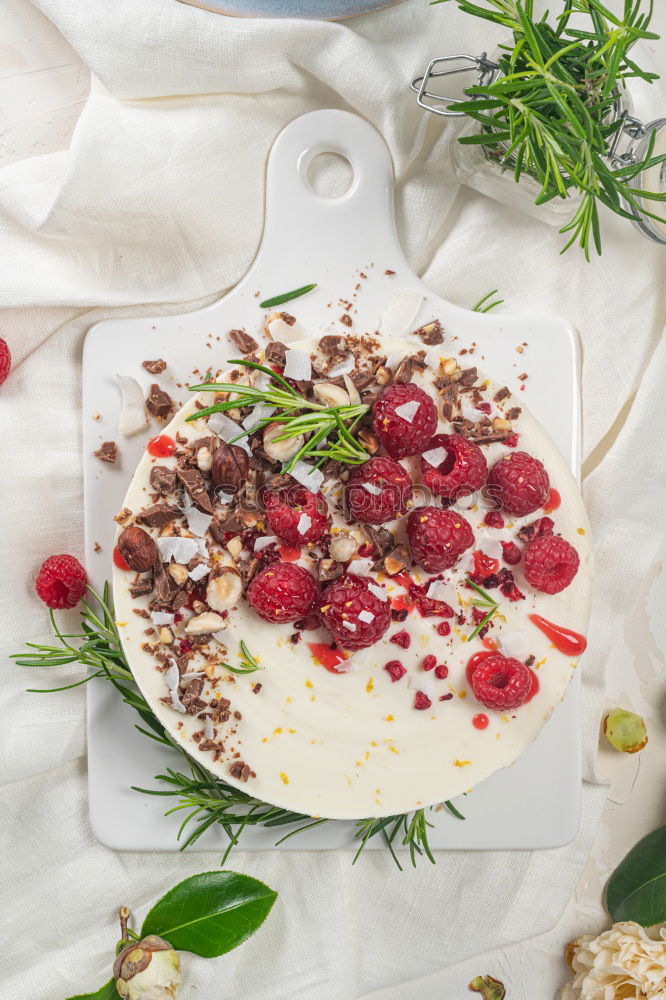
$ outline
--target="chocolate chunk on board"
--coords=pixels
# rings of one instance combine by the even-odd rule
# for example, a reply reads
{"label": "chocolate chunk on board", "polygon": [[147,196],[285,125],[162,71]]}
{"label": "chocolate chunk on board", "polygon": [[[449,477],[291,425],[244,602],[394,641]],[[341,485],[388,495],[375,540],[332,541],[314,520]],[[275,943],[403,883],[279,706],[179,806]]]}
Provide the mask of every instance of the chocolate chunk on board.
{"label": "chocolate chunk on board", "polygon": [[101,461],[108,464],[115,464],[118,457],[118,449],[116,443],[113,441],[106,441],[108,442],[103,442],[98,450],[94,452],[94,456],[98,458]]}
{"label": "chocolate chunk on board", "polygon": [[167,418],[175,409],[173,401],[167,392],[161,389],[157,383],[152,383],[146,402],[146,408],[151,416],[160,421],[166,420]]}
{"label": "chocolate chunk on board", "polygon": [[231,342],[242,354],[248,354],[257,350],[259,345],[255,339],[243,330],[237,329],[233,329],[227,334]]}
{"label": "chocolate chunk on board", "polygon": [[204,512],[212,515],[214,513],[212,504],[206,489],[206,484],[202,474],[198,469],[190,468],[178,469],[176,473],[179,480],[195,504]]}
{"label": "chocolate chunk on board", "polygon": [[162,359],[152,360],[154,361],[147,360],[142,362],[142,367],[150,373],[156,375],[161,374],[167,367],[167,363]]}

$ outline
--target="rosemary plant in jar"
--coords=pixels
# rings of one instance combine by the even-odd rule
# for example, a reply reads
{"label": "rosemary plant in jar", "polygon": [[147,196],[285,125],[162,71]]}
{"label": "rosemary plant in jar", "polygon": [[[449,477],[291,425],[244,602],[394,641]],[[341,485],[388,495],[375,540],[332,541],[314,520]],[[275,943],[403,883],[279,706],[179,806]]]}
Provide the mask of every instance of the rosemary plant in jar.
{"label": "rosemary plant in jar", "polygon": [[[567,239],[563,251],[578,243],[588,260],[592,245],[601,254],[600,204],[631,222],[653,241],[666,243],[666,131],[663,120],[645,125],[631,115],[632,105],[626,82],[635,77],[652,84],[659,76],[640,67],[629,54],[637,41],[659,37],[649,30],[654,0],[624,0],[622,14],[615,14],[599,0],[560,0],[561,12],[534,17],[534,0],[455,0],[462,12],[508,29],[512,37],[499,46],[496,57],[463,55],[434,58],[424,75],[411,83],[421,107],[445,117],[468,117],[469,123],[454,146],[454,163],[463,181],[471,187],[558,226]],[[437,79],[472,70],[477,73],[477,83],[464,89],[464,99],[456,100],[428,90]]]}

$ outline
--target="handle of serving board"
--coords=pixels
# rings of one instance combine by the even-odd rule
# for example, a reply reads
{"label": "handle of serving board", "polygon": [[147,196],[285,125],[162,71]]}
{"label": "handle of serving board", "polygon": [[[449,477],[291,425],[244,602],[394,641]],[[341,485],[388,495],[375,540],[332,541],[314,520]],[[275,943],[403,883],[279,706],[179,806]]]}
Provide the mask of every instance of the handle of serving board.
{"label": "handle of serving board", "polygon": [[[324,245],[339,246],[346,235],[350,241],[360,225],[372,225],[380,248],[385,240],[396,243],[393,202],[393,171],[389,151],[383,139],[373,126],[358,116],[344,111],[330,109],[308,113],[290,123],[276,139],[268,160],[266,194],[266,221],[261,253],[270,256],[293,252],[302,237],[304,243],[311,243],[314,229]],[[353,171],[353,180],[347,192],[338,198],[323,197],[314,191],[308,179],[308,167],[319,153],[337,153],[348,159]],[[355,248],[350,244],[350,257]]]}

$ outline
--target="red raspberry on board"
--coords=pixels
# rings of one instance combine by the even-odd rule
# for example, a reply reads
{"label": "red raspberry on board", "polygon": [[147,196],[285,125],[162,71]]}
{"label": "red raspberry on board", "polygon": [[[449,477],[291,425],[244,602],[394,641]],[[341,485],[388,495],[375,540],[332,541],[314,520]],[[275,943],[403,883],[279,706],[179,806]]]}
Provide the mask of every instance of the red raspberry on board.
{"label": "red raspberry on board", "polygon": [[72,608],[84,597],[87,587],[87,577],[85,569],[75,557],[65,554],[52,556],[46,559],[39,569],[35,582],[36,592],[43,602],[53,609],[61,609]]}
{"label": "red raspberry on board", "polygon": [[412,383],[396,383],[384,390],[373,406],[373,419],[374,429],[382,444],[390,456],[395,459],[403,458],[423,451],[435,432],[437,424],[437,410],[433,399],[422,389]]}
{"label": "red raspberry on board", "polygon": [[406,511],[408,502],[413,495],[413,485],[408,473],[398,462],[386,457],[373,457],[362,465],[355,468],[351,475],[346,491],[346,498],[351,516],[357,521],[365,523],[378,524],[393,520]]}
{"label": "red raspberry on board", "polygon": [[481,449],[478,445],[459,434],[439,434],[432,438],[421,457],[422,481],[435,495],[451,500],[467,496],[484,486],[488,473],[487,462]]}
{"label": "red raspberry on board", "polygon": [[407,533],[411,547],[413,560],[426,571],[436,573],[451,567],[456,563],[462,554],[474,544],[474,536],[471,527],[464,517],[452,510],[446,510],[427,505],[414,511],[409,516],[407,524]]}
{"label": "red raspberry on board", "polygon": [[9,374],[11,366],[11,354],[8,345],[4,339],[0,338],[0,385],[5,381]]}
{"label": "red raspberry on board", "polygon": [[384,668],[388,673],[391,678],[391,681],[394,683],[401,679],[407,672],[405,668],[399,660],[392,660],[387,663]]}
{"label": "red raspberry on board", "polygon": [[478,701],[488,708],[500,710],[514,709],[525,703],[532,691],[532,676],[528,667],[523,663],[513,658],[505,657],[500,654],[493,654],[479,663],[472,675],[471,684],[474,695]]}
{"label": "red raspberry on board", "polygon": [[488,492],[495,502],[507,512],[515,516],[524,516],[533,512],[543,505],[548,500],[550,486],[548,474],[540,461],[524,452],[516,451],[507,455],[496,463],[490,471],[487,482]]}
{"label": "red raspberry on board", "polygon": [[561,536],[539,536],[527,545],[524,558],[524,574],[527,582],[537,590],[553,595],[560,592],[570,585],[577,573],[579,566],[579,557],[575,548]]}
{"label": "red raspberry on board", "polygon": [[314,609],[318,596],[318,590],[315,580],[307,570],[294,563],[281,562],[271,564],[256,575],[251,582],[247,592],[248,601],[259,615],[267,621],[278,623],[292,622],[307,617]]}
{"label": "red raspberry on board", "polygon": [[280,490],[267,490],[264,496],[266,519],[271,530],[286,544],[292,546],[299,546],[307,542],[316,542],[327,532],[328,520],[326,502],[321,494],[315,494],[302,486],[295,484]]}
{"label": "red raspberry on board", "polygon": [[375,643],[385,634],[392,620],[390,602],[383,600],[369,588],[378,586],[373,580],[353,574],[346,574],[331,582],[324,590],[319,601],[319,614],[321,622],[341,647],[351,650],[363,649]]}

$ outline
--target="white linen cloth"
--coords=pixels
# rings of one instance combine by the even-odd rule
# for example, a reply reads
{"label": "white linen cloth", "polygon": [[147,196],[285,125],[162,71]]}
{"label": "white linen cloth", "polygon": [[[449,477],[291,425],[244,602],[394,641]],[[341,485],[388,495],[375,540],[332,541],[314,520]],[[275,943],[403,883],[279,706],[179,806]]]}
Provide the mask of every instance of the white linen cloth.
{"label": "white linen cloth", "polygon": [[[421,0],[347,23],[239,21],[163,0],[35,0],[91,67],[97,78],[68,152],[21,161],[0,171],[0,333],[11,344],[15,369],[0,391],[1,543],[6,570],[0,601],[2,665],[0,900],[5,926],[0,998],[53,1000],[97,988],[108,977],[117,906],[125,902],[140,916],[159,895],[186,875],[219,867],[217,854],[116,854],[93,841],[87,817],[83,688],[48,697],[23,693],[35,677],[6,660],[26,640],[48,639],[46,612],[33,593],[32,578],[43,557],[54,552],[81,554],[80,356],[84,332],[101,317],[185,310],[234,286],[251,262],[261,233],[264,166],[271,143],[286,122],[315,107],[342,107],[363,115],[382,132],[394,158],[399,231],[407,257],[435,291],[466,307],[496,286],[513,311],[565,313],[579,329],[584,345],[584,488],[597,546],[597,591],[584,672],[585,777],[581,830],[572,846],[547,852],[454,853],[400,874],[386,855],[370,852],[352,870],[350,854],[234,854],[228,866],[260,876],[281,893],[274,912],[255,940],[225,958],[210,962],[187,957],[184,997],[266,1000],[344,1000],[441,969],[467,956],[544,931],[556,924],[591,849],[605,795],[594,768],[606,663],[632,612],[632,596],[654,561],[662,531],[660,508],[666,472],[661,436],[666,364],[664,250],[642,240],[626,223],[604,216],[604,255],[587,265],[576,251],[558,257],[563,240],[556,231],[458,186],[448,155],[455,129],[419,112],[407,84],[436,54],[492,48],[489,26],[461,15],[453,5],[430,7]],[[655,118],[664,113],[658,89],[638,88],[638,111]],[[62,680],[62,671],[35,686]]]}

